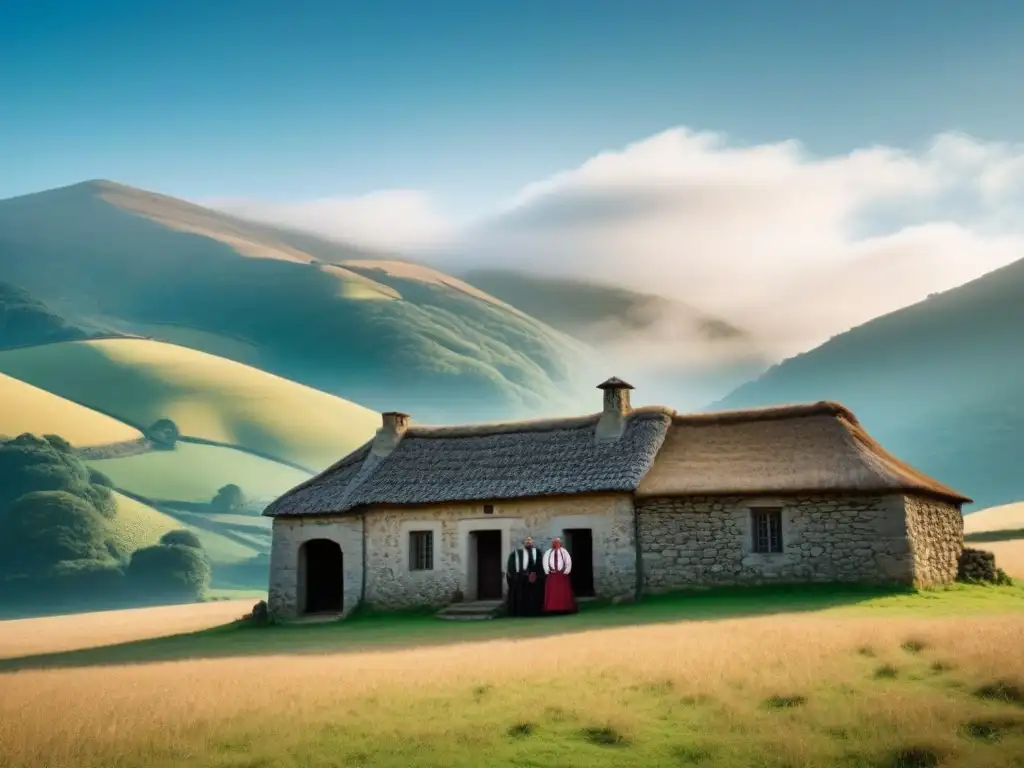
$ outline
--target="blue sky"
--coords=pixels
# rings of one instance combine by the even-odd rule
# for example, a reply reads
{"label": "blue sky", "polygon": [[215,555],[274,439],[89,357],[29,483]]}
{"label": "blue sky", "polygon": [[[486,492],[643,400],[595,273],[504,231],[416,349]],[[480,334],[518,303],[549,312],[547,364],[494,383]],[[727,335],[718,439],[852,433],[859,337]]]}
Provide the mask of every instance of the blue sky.
{"label": "blue sky", "polygon": [[428,189],[449,207],[464,214],[595,154],[679,125],[725,132],[740,145],[797,138],[815,153],[843,152],[880,142],[917,150],[939,131],[962,130],[984,140],[1024,140],[1024,3],[1014,0],[863,2],[584,0],[319,2],[98,0],[3,0],[0,4],[0,199],[99,176],[192,199],[219,196],[295,200],[392,188]]}

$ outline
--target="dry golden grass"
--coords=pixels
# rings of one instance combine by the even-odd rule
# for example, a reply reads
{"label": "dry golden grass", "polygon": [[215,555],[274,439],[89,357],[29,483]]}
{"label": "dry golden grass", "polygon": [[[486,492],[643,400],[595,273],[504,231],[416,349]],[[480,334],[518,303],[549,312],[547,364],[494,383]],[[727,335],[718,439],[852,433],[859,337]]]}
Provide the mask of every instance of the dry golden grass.
{"label": "dry golden grass", "polygon": [[[0,762],[8,766],[191,765],[240,766],[451,766],[556,764],[570,766],[714,765],[729,766],[897,765],[898,751],[916,748],[963,766],[1011,766],[1024,749],[1024,708],[972,696],[976,686],[998,679],[1024,684],[1024,613],[969,618],[865,618],[808,614],[620,628],[516,641],[505,640],[387,652],[187,660],[144,665],[21,671],[0,677]],[[962,730],[973,718],[995,723],[1002,741],[969,739]],[[894,679],[876,679],[875,671],[885,663],[895,668]]]}
{"label": "dry golden grass", "polygon": [[1024,502],[1019,502],[984,509],[964,516],[964,530],[966,534],[1007,530],[1017,530],[1024,529]]}
{"label": "dry golden grass", "polygon": [[60,616],[0,621],[0,659],[102,646],[196,631],[228,623],[247,613],[252,607],[253,600],[234,600],[194,604],[76,614],[72,616]]}

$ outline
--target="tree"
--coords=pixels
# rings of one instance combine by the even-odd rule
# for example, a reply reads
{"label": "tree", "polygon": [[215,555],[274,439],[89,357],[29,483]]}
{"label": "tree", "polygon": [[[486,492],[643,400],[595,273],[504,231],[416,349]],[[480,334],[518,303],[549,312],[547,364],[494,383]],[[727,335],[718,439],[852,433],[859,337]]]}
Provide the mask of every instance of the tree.
{"label": "tree", "polygon": [[47,435],[41,438],[30,434],[25,434],[0,445],[0,509],[27,493],[42,491],[67,491],[87,501],[104,517],[111,518],[116,514],[116,501],[110,489],[112,482],[102,473],[90,468],[77,456],[69,443],[58,435]]}
{"label": "tree", "polygon": [[173,449],[180,436],[180,432],[176,424],[172,420],[164,418],[156,421],[145,431],[145,435],[156,448],[167,450]]}
{"label": "tree", "polygon": [[21,496],[0,513],[0,546],[3,550],[0,565],[6,572],[40,574],[64,561],[83,560],[105,561],[110,559],[107,547],[107,527],[105,521],[91,504],[80,497],[65,491],[37,491]]}
{"label": "tree", "polygon": [[211,506],[218,511],[231,511],[242,507],[245,503],[245,497],[240,486],[233,484],[229,484],[220,488],[211,502]]}
{"label": "tree", "polygon": [[185,529],[180,529],[167,532],[161,538],[159,544],[167,546],[182,546],[202,550],[202,545],[197,535],[192,531]]}
{"label": "tree", "polygon": [[203,596],[209,584],[211,572],[210,566],[202,550],[187,546],[159,544],[137,550],[132,556],[127,571],[127,578],[133,590],[151,599],[196,600]]}

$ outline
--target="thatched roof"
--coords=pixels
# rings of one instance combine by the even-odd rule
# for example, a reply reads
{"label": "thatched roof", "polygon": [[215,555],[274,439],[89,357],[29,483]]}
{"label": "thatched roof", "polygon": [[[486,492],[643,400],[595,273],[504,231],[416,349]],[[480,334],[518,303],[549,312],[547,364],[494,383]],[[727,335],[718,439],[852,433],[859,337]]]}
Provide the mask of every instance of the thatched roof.
{"label": "thatched roof", "polygon": [[270,516],[340,513],[371,505],[419,505],[461,501],[479,501],[607,492],[632,492],[652,465],[672,417],[672,411],[660,408],[638,408],[626,418],[622,435],[614,440],[597,440],[595,433],[601,413],[575,418],[463,427],[409,427],[388,456],[375,455],[371,441],[327,470],[284,495],[263,512]]}
{"label": "thatched roof", "polygon": [[811,404],[690,415],[676,414],[654,465],[638,486],[637,496],[728,495],[857,492],[871,493],[901,491],[916,492],[966,503],[972,500],[927,476],[887,452],[865,430],[850,410],[838,403],[822,402]]}
{"label": "thatched roof", "polygon": [[575,418],[460,427],[410,427],[384,451],[375,450],[372,441],[271,504],[263,513],[269,516],[338,514],[373,505],[411,506],[464,501],[482,501],[607,492],[635,492],[639,496],[721,495],[918,492],[964,503],[970,499],[928,477],[889,454],[869,436],[851,412],[839,403],[824,403],[702,414],[682,414],[660,407],[637,408],[625,417],[621,437],[602,440],[597,429],[602,413]]}

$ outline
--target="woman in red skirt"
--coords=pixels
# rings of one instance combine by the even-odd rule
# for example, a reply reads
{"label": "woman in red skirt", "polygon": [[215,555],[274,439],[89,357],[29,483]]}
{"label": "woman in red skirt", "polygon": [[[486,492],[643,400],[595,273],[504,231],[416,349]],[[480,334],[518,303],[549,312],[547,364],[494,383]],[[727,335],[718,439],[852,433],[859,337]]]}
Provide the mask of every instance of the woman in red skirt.
{"label": "woman in red skirt", "polygon": [[552,542],[552,547],[543,556],[543,567],[546,575],[545,588],[544,609],[545,613],[574,613],[578,611],[571,582],[569,576],[572,566],[572,561],[568,552],[562,546],[559,538],[555,538]]}

